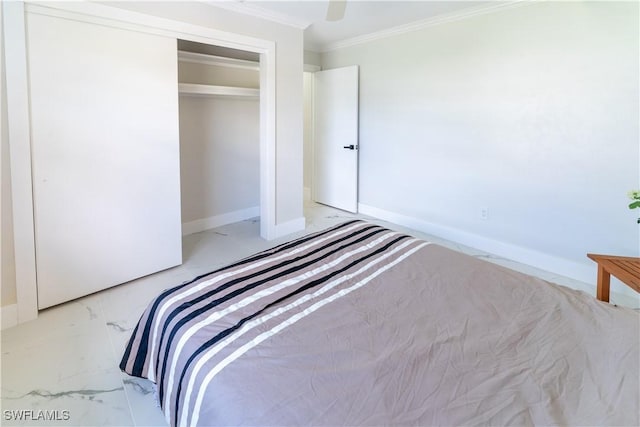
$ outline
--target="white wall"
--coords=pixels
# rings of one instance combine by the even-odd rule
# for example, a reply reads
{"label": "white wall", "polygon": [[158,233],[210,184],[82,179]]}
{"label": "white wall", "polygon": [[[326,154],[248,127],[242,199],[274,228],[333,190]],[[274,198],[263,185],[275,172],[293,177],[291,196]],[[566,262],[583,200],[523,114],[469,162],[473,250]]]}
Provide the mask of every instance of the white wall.
{"label": "white wall", "polygon": [[180,137],[182,216],[183,224],[253,208],[259,208],[260,203],[259,150],[259,102],[255,99],[180,96]]}
{"label": "white wall", "polygon": [[[360,202],[367,211],[410,218],[432,230],[457,230],[451,235],[464,236],[467,243],[490,248],[517,249],[522,254],[541,254],[540,264],[570,267],[561,273],[595,281],[593,263],[585,257],[586,252],[638,255],[640,251],[638,227],[634,213],[627,208],[627,190],[639,187],[638,2],[537,2],[485,15],[472,17],[329,52],[323,54],[323,69],[360,64]],[[488,207],[488,220],[480,220],[481,207]]]}
{"label": "white wall", "polygon": [[321,54],[318,52],[305,50],[304,53],[304,64],[309,65],[313,65],[320,66],[322,61]]}

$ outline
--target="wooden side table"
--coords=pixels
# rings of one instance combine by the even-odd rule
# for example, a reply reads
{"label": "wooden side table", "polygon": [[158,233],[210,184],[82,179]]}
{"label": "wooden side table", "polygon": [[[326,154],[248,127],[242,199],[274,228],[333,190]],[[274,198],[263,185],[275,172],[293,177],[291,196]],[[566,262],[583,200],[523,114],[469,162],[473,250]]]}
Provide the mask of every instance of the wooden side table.
{"label": "wooden side table", "polygon": [[597,299],[605,302],[609,302],[610,290],[610,275],[613,275],[628,286],[635,290],[636,292],[640,292],[640,258],[634,257],[626,257],[606,255],[590,254],[586,255],[598,264],[597,283]]}

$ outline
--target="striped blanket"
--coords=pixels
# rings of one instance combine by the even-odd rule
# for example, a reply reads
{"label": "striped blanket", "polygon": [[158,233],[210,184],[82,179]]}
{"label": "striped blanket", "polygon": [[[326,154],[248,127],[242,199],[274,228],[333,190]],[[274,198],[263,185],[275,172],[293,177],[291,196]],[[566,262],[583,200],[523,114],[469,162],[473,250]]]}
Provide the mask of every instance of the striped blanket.
{"label": "striped blanket", "polygon": [[[127,346],[120,367],[129,374],[156,382],[160,404],[170,425],[279,425],[552,424],[556,423],[605,424],[638,415],[637,407],[638,338],[625,332],[627,353],[614,357],[633,377],[622,389],[593,383],[612,374],[596,372],[591,380],[583,377],[583,363],[574,368],[553,364],[575,349],[575,344],[557,343],[545,327],[561,331],[562,338],[575,333],[556,319],[545,318],[546,309],[576,293],[489,264],[357,219],[307,236],[260,253],[166,291],[154,299],[143,314]],[[559,419],[547,406],[550,396],[562,400],[566,388],[579,383],[581,396]],[[530,377],[537,368],[527,365],[541,348],[553,358],[537,362],[543,366],[538,376]],[[619,331],[630,327],[638,318],[626,311],[615,319]],[[631,405],[631,413],[612,409],[623,404]],[[575,327],[573,316],[584,317],[570,312],[570,324]],[[585,294],[578,299],[594,304]],[[636,355],[636,367],[628,359]]]}

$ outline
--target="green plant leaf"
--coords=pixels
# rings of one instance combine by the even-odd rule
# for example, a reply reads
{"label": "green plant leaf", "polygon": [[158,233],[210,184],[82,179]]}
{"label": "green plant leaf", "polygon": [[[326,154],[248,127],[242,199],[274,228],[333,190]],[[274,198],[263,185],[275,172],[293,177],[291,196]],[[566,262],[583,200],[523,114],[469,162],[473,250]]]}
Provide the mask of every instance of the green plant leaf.
{"label": "green plant leaf", "polygon": [[636,201],[629,204],[629,209],[631,209],[640,208],[640,201]]}

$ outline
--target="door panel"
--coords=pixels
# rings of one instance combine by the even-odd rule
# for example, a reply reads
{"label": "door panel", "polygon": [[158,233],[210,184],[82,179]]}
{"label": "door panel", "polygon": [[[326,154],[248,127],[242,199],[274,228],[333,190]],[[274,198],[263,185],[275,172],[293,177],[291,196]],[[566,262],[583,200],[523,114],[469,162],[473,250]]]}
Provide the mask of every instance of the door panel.
{"label": "door panel", "polygon": [[32,149],[38,304],[41,309],[180,264],[182,259],[181,248],[177,67],[176,40],[148,34],[35,14],[27,14],[27,32],[32,125]]}
{"label": "door panel", "polygon": [[357,212],[358,166],[358,66],[352,66],[316,72],[314,83],[314,160],[313,199],[317,202],[352,212]]}

